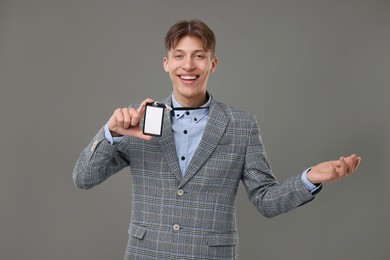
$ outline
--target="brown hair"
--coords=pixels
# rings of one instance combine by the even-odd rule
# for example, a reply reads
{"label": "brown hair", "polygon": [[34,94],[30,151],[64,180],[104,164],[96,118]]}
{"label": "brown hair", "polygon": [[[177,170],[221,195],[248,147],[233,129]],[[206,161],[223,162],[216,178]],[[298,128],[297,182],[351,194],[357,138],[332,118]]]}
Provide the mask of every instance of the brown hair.
{"label": "brown hair", "polygon": [[214,56],[215,50],[216,41],[214,33],[205,23],[196,19],[194,19],[189,21],[183,20],[176,23],[170,28],[165,37],[165,47],[167,51],[168,51],[175,47],[182,38],[186,36],[191,36],[199,38],[202,42],[205,51],[211,51],[211,55]]}

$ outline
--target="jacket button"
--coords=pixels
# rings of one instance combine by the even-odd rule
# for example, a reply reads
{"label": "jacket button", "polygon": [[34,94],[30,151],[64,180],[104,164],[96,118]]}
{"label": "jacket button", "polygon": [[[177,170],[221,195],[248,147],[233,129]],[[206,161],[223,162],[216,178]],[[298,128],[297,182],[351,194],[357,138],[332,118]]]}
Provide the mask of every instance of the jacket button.
{"label": "jacket button", "polygon": [[181,227],[177,224],[176,224],[174,225],[173,226],[173,230],[178,231],[180,228]]}
{"label": "jacket button", "polygon": [[177,195],[182,196],[184,193],[185,192],[181,189],[180,188],[177,192]]}

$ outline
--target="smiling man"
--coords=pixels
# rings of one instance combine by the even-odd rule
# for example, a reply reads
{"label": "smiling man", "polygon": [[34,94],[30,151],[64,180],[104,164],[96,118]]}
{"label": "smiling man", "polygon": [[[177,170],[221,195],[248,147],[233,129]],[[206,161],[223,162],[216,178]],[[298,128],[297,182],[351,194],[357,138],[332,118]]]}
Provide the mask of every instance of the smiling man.
{"label": "smiling man", "polygon": [[251,114],[240,111],[231,106],[216,101],[207,90],[207,82],[210,74],[216,70],[218,61],[215,55],[215,36],[208,26],[199,20],[179,21],[171,27],[165,38],[166,56],[163,60],[163,67],[170,77],[173,85],[173,92],[164,102],[173,107],[172,113],[165,113],[163,124],[164,128],[161,137],[145,135],[141,129],[146,103],[154,100],[147,98],[139,105],[116,109],[111,117],[81,154],[74,169],[73,178],[77,187],[88,190],[127,166],[131,169],[132,183],[132,211],[129,229],[129,238],[125,253],[125,259],[238,259],[238,236],[236,222],[235,198],[240,181],[244,184],[249,199],[263,216],[272,217],[287,212],[313,200],[322,187],[322,183],[337,180],[355,171],[362,159],[354,155],[318,164],[280,183],[276,179],[272,172],[263,147],[256,118]]}
{"label": "smiling man", "polygon": [[215,71],[217,64],[217,59],[214,55],[214,44],[209,47],[204,45],[201,38],[194,33],[184,36],[175,42],[168,36],[166,41],[167,55],[163,61],[165,71],[168,72],[172,82],[174,95],[177,101],[182,105],[188,107],[197,107],[206,103],[206,91],[207,83],[210,73]]}

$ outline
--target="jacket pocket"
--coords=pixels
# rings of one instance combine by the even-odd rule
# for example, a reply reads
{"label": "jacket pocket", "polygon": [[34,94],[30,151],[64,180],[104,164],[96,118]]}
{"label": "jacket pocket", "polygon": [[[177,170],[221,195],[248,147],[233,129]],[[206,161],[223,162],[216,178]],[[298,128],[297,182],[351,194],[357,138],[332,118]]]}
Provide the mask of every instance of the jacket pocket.
{"label": "jacket pocket", "polygon": [[232,232],[234,233],[224,234],[213,234],[209,235],[208,240],[208,245],[212,247],[223,246],[236,246],[238,243],[238,236],[236,232]]}
{"label": "jacket pocket", "polygon": [[143,239],[147,231],[147,229],[141,226],[131,223],[130,222],[130,226],[128,230],[128,233],[132,236],[138,239]]}

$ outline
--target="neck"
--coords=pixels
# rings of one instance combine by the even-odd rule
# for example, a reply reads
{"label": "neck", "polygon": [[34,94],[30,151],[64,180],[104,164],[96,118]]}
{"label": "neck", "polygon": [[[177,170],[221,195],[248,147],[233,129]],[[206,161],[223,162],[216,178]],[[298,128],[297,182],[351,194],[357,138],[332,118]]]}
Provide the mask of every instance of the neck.
{"label": "neck", "polygon": [[198,97],[194,97],[189,99],[183,98],[178,98],[176,95],[175,98],[176,100],[181,106],[189,108],[193,108],[200,107],[205,104],[206,104],[209,98],[209,94],[207,92]]}

